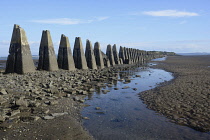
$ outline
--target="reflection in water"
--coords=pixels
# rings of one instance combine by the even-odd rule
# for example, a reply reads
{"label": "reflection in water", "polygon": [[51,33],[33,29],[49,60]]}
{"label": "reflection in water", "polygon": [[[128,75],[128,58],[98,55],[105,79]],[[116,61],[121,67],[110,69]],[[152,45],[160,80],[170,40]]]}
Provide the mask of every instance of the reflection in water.
{"label": "reflection in water", "polygon": [[[90,133],[92,135],[97,139],[102,140],[149,140],[147,139],[156,140],[171,140],[169,139],[178,140],[205,140],[210,139],[210,134],[206,133],[198,132],[190,128],[184,126],[180,126],[172,123],[167,119],[163,116],[159,115],[153,111],[146,108],[146,105],[142,103],[138,96],[138,93],[156,87],[158,83],[171,80],[173,78],[170,73],[163,70],[155,69],[146,69],[144,70],[139,68],[134,71],[127,71],[119,72],[118,77],[118,81],[111,80],[105,85],[110,85],[110,83],[114,83],[113,87],[108,86],[100,88],[96,88],[96,92],[90,96],[86,97],[87,101],[85,103],[91,105],[83,109],[82,114],[84,116],[90,118],[90,120],[84,120],[84,125]],[[110,90],[107,94],[103,94],[102,90]],[[121,89],[126,86],[130,87],[126,89]],[[96,107],[100,107],[100,110],[97,110]],[[141,77],[136,76],[141,74]],[[129,80],[131,82],[124,82]]]}
{"label": "reflection in water", "polygon": [[166,60],[167,57],[161,57],[163,58],[158,58],[151,60],[154,61],[162,61]]}

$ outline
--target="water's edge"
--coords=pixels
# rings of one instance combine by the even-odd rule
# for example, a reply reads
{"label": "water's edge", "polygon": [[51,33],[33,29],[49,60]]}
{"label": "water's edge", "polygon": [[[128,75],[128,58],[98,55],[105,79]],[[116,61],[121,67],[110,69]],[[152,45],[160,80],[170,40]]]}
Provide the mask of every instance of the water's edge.
{"label": "water's edge", "polygon": [[[105,87],[99,89],[91,95],[86,98],[86,104],[91,106],[86,107],[81,111],[82,115],[89,118],[89,120],[84,120],[83,123],[84,127],[97,139],[162,139],[199,139],[205,139],[210,137],[208,134],[204,133],[198,132],[190,128],[184,126],[180,126],[172,123],[167,119],[151,110],[147,109],[145,104],[139,99],[138,94],[143,91],[151,89],[156,87],[163,82],[172,80],[173,78],[172,74],[163,70],[157,69],[148,68],[148,69],[137,68],[136,71],[129,71],[119,72],[119,81],[110,81],[110,83],[106,83]],[[108,94],[103,94],[102,90],[109,90]],[[125,81],[129,81],[130,79],[130,83],[126,83]]]}

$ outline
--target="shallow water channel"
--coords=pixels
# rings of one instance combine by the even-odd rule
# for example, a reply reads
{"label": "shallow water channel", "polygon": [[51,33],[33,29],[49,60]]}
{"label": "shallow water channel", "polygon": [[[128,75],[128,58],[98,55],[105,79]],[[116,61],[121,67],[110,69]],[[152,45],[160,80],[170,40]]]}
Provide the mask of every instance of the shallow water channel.
{"label": "shallow water channel", "polygon": [[[95,92],[87,97],[85,103],[86,104],[91,105],[82,109],[82,116],[90,118],[89,120],[84,120],[83,123],[84,127],[93,135],[95,139],[100,140],[205,140],[210,139],[210,134],[196,131],[188,127],[184,126],[177,125],[171,122],[166,118],[158,114],[154,111],[147,109],[145,104],[139,98],[138,93],[156,87],[160,83],[166,81],[172,80],[173,76],[169,73],[163,70],[157,69],[152,69],[150,68],[146,69],[138,68],[134,71],[127,71],[119,72],[119,79],[123,79],[127,76],[130,76],[132,79],[130,83],[124,84],[124,81],[114,81],[112,87],[107,86],[101,89],[99,89]],[[107,94],[103,94],[101,90],[111,90]],[[126,86],[128,86],[131,88],[121,89]],[[141,75],[141,77],[136,77],[136,75]],[[100,107],[99,111],[95,107]],[[120,88],[117,90],[113,89],[115,88]]]}

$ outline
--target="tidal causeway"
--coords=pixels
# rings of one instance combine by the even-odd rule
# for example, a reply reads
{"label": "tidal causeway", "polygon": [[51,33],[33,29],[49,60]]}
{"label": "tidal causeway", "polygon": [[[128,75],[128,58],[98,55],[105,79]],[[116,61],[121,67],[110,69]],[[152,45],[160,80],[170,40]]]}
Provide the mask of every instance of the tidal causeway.
{"label": "tidal causeway", "polygon": [[[62,34],[57,57],[55,52],[50,33],[48,30],[43,30],[39,50],[39,58],[35,60],[32,59],[30,48],[25,31],[18,25],[14,25],[12,37],[10,45],[9,54],[6,60],[1,60],[0,83],[0,138],[5,140],[18,139],[45,139],[80,140],[121,138],[132,139],[143,139],[147,138],[152,139],[188,139],[192,137],[195,139],[207,140],[210,136],[210,125],[209,121],[210,115],[209,101],[210,95],[210,83],[209,76],[210,56],[177,56],[174,52],[151,51],[141,50],[120,46],[118,52],[116,44],[112,45],[107,45],[106,53],[102,52],[99,42],[95,42],[93,47],[90,40],[86,40],[86,47],[84,50],[80,37],[76,37],[72,54],[68,37]],[[168,134],[160,135],[145,127],[149,125],[138,125],[143,132],[138,134],[132,127],[137,125],[130,125],[132,132],[125,136],[120,134],[117,129],[111,130],[107,126],[108,130],[103,132],[111,132],[113,135],[94,133],[88,126],[88,122],[90,126],[96,122],[91,123],[91,116],[81,111],[90,106],[89,97],[94,97],[99,91],[103,95],[109,95],[110,90],[114,96],[129,92],[128,96],[123,96],[127,100],[134,96],[133,100],[138,101],[143,108],[142,110],[134,106],[134,112],[130,111],[126,104],[121,105],[126,109],[124,113],[132,115],[135,111],[145,113],[140,111],[150,112],[152,116],[143,116],[152,119],[160,116],[164,122],[157,125],[161,126],[169,120],[173,127],[184,126],[187,132],[185,136],[180,133],[171,131],[173,135]],[[116,118],[118,109],[114,111],[115,116],[109,120],[112,122],[127,122],[120,118]],[[169,74],[165,70],[172,73],[175,78],[164,79],[165,77],[161,77],[161,72]],[[106,116],[102,105],[94,107],[94,110],[98,110],[98,114]],[[151,60],[157,58],[166,57],[166,61],[158,62],[153,62],[152,65],[148,65]],[[128,122],[133,120],[147,124],[147,119],[137,117]],[[148,79],[154,82],[152,85],[138,86]],[[143,74],[119,75],[123,73],[135,73],[136,69],[142,71]],[[155,71],[159,71],[158,78],[153,77]],[[113,87],[117,83],[124,87]],[[134,83],[136,79],[140,79],[143,81]],[[150,68],[154,73],[147,73]],[[120,123],[117,128],[124,127]],[[97,126],[92,130],[99,130]],[[101,120],[99,119],[99,123],[93,126],[99,125]],[[131,134],[135,131],[135,137]],[[163,70],[157,70],[153,68],[158,68]],[[150,128],[157,128],[154,125]],[[113,106],[117,106],[114,101]],[[191,136],[194,132],[196,134]],[[175,129],[180,131],[181,129]]]}

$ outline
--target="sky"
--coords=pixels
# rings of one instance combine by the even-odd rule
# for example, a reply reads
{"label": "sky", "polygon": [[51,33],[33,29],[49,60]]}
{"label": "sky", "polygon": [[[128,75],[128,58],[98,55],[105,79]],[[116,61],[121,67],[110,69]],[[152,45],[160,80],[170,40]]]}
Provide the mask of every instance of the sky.
{"label": "sky", "polygon": [[71,49],[73,49],[74,45],[75,37],[81,37],[84,49],[86,44],[86,39],[90,40],[94,47],[94,43],[98,41],[101,45],[102,51],[106,51],[107,44],[116,44],[118,48],[121,46],[143,50],[152,51],[172,51],[178,53],[184,53],[205,52],[210,53],[210,0],[73,0],[0,0],[0,56],[7,56],[8,54],[11,38],[14,24],[20,25],[25,31],[27,36],[31,51],[33,55],[38,55],[42,32],[44,30],[49,30],[54,44],[55,51],[57,54],[59,45],[61,34],[68,36],[70,41]]}

